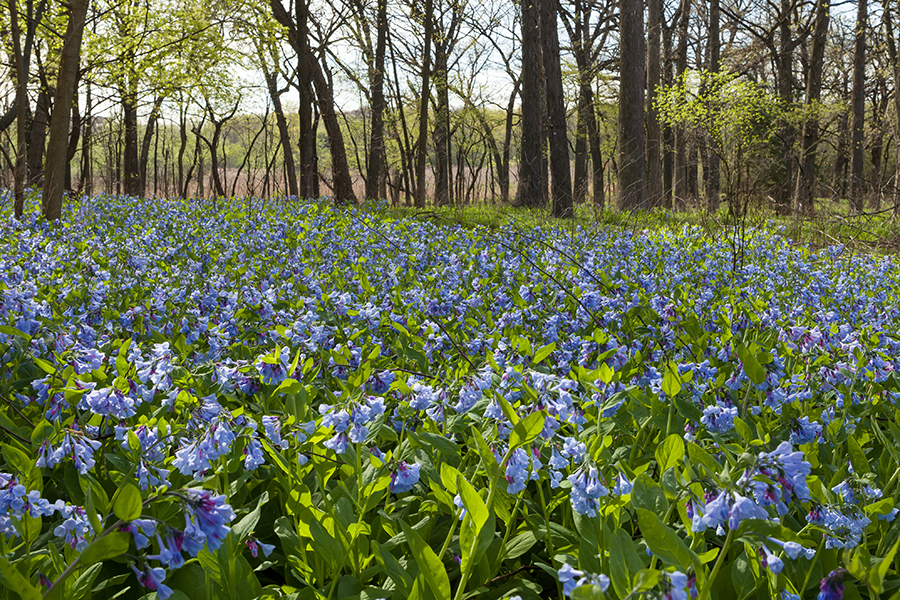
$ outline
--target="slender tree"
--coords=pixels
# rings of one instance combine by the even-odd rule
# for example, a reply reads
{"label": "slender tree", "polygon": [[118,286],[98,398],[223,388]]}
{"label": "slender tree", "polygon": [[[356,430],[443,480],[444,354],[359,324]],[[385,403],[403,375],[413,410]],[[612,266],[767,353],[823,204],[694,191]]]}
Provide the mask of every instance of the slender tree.
{"label": "slender tree", "polygon": [[543,87],[540,24],[540,0],[521,0],[521,9],[522,85],[520,89],[521,103],[521,135],[519,165],[519,178],[515,201],[518,206],[537,207],[545,206],[547,202],[547,191],[543,171],[543,143],[541,134],[542,112],[542,91]]}
{"label": "slender tree", "polygon": [[546,96],[550,158],[552,201],[551,213],[554,217],[570,218],[574,215],[565,101],[563,93],[556,4],[558,0],[541,0],[540,12],[542,55]]}
{"label": "slender tree", "polygon": [[863,174],[865,153],[864,142],[865,108],[865,69],[866,47],[866,32],[868,16],[867,7],[867,0],[858,0],[857,15],[855,27],[855,40],[853,66],[853,78],[851,102],[852,112],[851,159],[851,203],[855,211],[862,212],[864,206],[865,182]]}
{"label": "slender tree", "polygon": [[649,204],[646,174],[646,158],[644,128],[644,60],[643,6],[641,0],[620,0],[619,127],[618,203],[621,210],[646,210]]}
{"label": "slender tree", "polygon": [[49,140],[45,170],[45,179],[42,198],[44,216],[49,222],[59,219],[61,213],[69,146],[68,139],[71,112],[76,89],[80,60],[81,47],[89,0],[69,0],[69,14],[61,52],[53,113],[51,118]]}

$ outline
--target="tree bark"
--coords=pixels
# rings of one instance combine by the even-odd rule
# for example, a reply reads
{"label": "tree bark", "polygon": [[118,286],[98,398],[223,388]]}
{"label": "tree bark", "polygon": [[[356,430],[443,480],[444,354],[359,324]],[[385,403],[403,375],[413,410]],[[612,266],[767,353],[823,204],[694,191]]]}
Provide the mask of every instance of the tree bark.
{"label": "tree bark", "polygon": [[123,115],[124,139],[123,175],[124,179],[123,191],[125,195],[138,196],[142,195],[138,143],[137,92],[128,82],[120,92]]}
{"label": "tree bark", "polygon": [[274,109],[279,136],[284,158],[285,168],[289,195],[296,198],[299,194],[299,190],[291,140],[286,118],[282,107],[281,98],[282,91],[278,90],[276,73],[269,70],[265,62],[262,48],[258,48],[258,52],[269,95]]}
{"label": "tree bark", "polygon": [[372,98],[371,105],[372,116],[371,125],[371,139],[366,169],[367,173],[365,197],[369,199],[374,199],[384,195],[385,179],[387,174],[384,135],[384,112],[385,108],[384,81],[386,43],[388,23],[387,18],[387,0],[377,0],[376,33],[376,42],[374,62],[370,75],[370,82]]}
{"label": "tree bark", "polygon": [[448,78],[448,61],[446,40],[441,40],[434,44],[435,50],[433,76],[436,99],[436,111],[433,130],[433,136],[435,163],[435,182],[434,201],[437,206],[445,206],[451,204],[451,163],[450,140],[450,116]]}
{"label": "tree bark", "polygon": [[558,218],[570,218],[574,216],[565,102],[562,85],[556,4],[558,0],[541,0],[541,7],[540,11],[542,56],[546,94],[552,199],[551,214]]}
{"label": "tree bark", "polygon": [[518,187],[516,193],[516,205],[528,207],[541,207],[547,204],[547,190],[545,184],[545,177],[542,172],[543,162],[543,148],[541,132],[542,114],[541,106],[543,85],[541,48],[539,0],[522,0],[521,8],[522,52],[522,69],[520,94],[521,98],[521,134]]}
{"label": "tree bark", "polygon": [[28,100],[27,94],[28,70],[23,50],[21,46],[21,34],[18,21],[17,0],[8,0],[8,6],[10,17],[10,27],[13,46],[13,54],[15,63],[16,85],[16,100],[17,142],[16,157],[14,173],[14,213],[16,218],[21,219],[24,211],[24,191],[26,186],[27,170],[27,122]]}
{"label": "tree bark", "polygon": [[62,47],[53,113],[50,125],[50,135],[46,165],[46,179],[43,191],[43,210],[45,218],[49,221],[57,220],[60,216],[65,185],[65,172],[68,161],[68,147],[69,123],[78,75],[82,37],[85,24],[89,0],[69,0],[70,11]]}
{"label": "tree bark", "polygon": [[815,21],[807,80],[806,97],[806,106],[809,116],[803,125],[801,144],[800,166],[795,197],[795,208],[799,213],[812,214],[815,209],[815,188],[817,180],[817,151],[819,140],[819,119],[815,112],[821,95],[825,52],[830,16],[830,0],[817,0]]}
{"label": "tree bark", "polygon": [[85,120],[84,131],[82,137],[82,167],[80,188],[82,193],[87,196],[93,196],[93,177],[92,152],[93,136],[92,93],[90,80],[86,82],[86,93]]}
{"label": "tree bark", "polygon": [[[718,147],[706,151],[706,159],[704,165],[704,182],[707,212],[714,213],[718,211],[720,204],[720,169]],[[720,20],[720,0],[710,0],[709,15],[709,72],[718,73],[720,69],[721,55]]]}
{"label": "tree bark", "polygon": [[619,136],[618,203],[621,210],[646,210],[648,206],[648,193],[646,175],[646,158],[644,128],[644,61],[643,6],[641,0],[620,0],[620,29]]}
{"label": "tree bark", "polygon": [[[649,203],[651,207],[663,207],[662,150],[662,134],[658,112],[655,105],[657,96],[657,89],[660,84],[661,70],[661,46],[662,0],[648,0],[648,41],[647,64],[647,180]],[[709,33],[712,39],[712,27]]]}
{"label": "tree bark", "polygon": [[858,9],[856,23],[853,74],[853,82],[851,102],[852,112],[851,161],[851,205],[856,212],[862,212],[864,205],[864,197],[866,188],[863,174],[865,157],[864,149],[865,93],[865,68],[867,12],[867,0],[858,0]]}
{"label": "tree bark", "polygon": [[28,147],[28,181],[30,187],[42,187],[44,183],[43,165],[47,133],[50,117],[50,94],[43,86],[38,95],[34,114],[31,120]]}
{"label": "tree bark", "polygon": [[151,143],[156,132],[156,125],[159,118],[164,97],[160,95],[154,101],[154,105],[149,116],[142,141],[139,162],[140,191],[138,195],[143,197],[146,193],[147,181],[147,168],[149,160],[149,152]]}
{"label": "tree bark", "polygon": [[[309,45],[308,36],[300,35],[297,25],[291,18],[279,0],[270,0],[270,6],[276,20],[287,28],[289,42],[297,53],[302,71],[310,76],[316,93],[319,109],[327,132],[331,153],[334,200],[339,204],[356,204],[356,198],[353,190],[343,137],[335,109],[333,91],[320,64]],[[306,20],[308,8],[304,1],[298,1],[297,10]],[[314,130],[309,133],[314,136]]]}
{"label": "tree bark", "polygon": [[[793,37],[791,17],[794,6],[791,0],[781,0],[779,44],[779,53],[777,63],[778,94],[783,106],[789,107],[793,101]],[[794,167],[793,145],[796,134],[794,126],[788,118],[783,118],[781,126],[780,144],[781,148],[782,174],[773,195],[775,202],[775,210],[782,215],[790,214]]]}
{"label": "tree bark", "polygon": [[883,4],[884,8],[883,19],[885,27],[887,45],[894,81],[893,92],[894,114],[894,125],[895,169],[893,183],[893,209],[896,216],[900,210],[900,84],[900,59],[893,27],[893,15],[890,4],[890,0],[884,0]]}
{"label": "tree bark", "polygon": [[[687,176],[688,178],[688,162],[687,131],[684,125],[676,125],[674,129],[675,142],[674,165],[674,205],[677,210],[686,210],[689,194]],[[682,0],[680,11],[678,50],[676,60],[676,78],[681,79],[687,70],[688,30],[691,7],[691,0]]]}

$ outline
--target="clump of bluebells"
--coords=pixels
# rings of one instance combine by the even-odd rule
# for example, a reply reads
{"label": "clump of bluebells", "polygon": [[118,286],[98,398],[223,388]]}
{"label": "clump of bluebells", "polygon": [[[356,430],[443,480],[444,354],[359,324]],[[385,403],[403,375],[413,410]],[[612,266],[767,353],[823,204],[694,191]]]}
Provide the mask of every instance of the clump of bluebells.
{"label": "clump of bluebells", "polygon": [[[895,259],[798,248],[766,230],[747,233],[745,267],[735,270],[731,245],[696,228],[634,232],[506,226],[493,230],[385,217],[377,205],[337,211],[324,202],[246,200],[240,205],[103,196],[71,206],[64,229],[48,228],[36,220],[0,220],[0,554],[22,576],[11,583],[19,595],[71,593],[77,581],[97,598],[138,588],[162,598],[191,591],[200,569],[210,595],[248,598],[339,597],[407,598],[420,583],[459,599],[485,587],[494,597],[739,598],[752,591],[775,598],[839,598],[850,585],[882,594],[900,584],[893,565],[900,428],[895,358],[900,352],[900,263]],[[95,558],[110,584],[90,581]]]}

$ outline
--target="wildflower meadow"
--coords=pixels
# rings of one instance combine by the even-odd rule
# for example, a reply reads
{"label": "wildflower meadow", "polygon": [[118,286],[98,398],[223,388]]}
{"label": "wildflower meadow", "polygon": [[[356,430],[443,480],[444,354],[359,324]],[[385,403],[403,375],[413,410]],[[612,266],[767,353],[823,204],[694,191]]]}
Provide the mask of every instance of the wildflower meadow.
{"label": "wildflower meadow", "polygon": [[696,228],[627,230],[565,224],[474,226],[414,216],[394,218],[380,206],[337,209],[324,202],[141,200],[124,196],[101,196],[71,203],[59,224],[3,216],[0,234],[0,599],[81,598],[363,600],[563,599],[884,599],[900,597],[898,496],[900,469],[900,379],[894,368],[900,345],[900,263],[897,259],[794,245],[771,228],[746,232],[738,261],[734,244]]}

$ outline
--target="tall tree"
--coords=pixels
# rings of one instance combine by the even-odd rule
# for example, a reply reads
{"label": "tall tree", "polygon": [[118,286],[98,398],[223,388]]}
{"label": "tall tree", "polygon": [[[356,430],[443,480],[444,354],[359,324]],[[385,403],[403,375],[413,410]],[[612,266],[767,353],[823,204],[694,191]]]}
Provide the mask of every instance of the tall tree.
{"label": "tall tree", "polygon": [[798,174],[795,198],[795,208],[798,212],[810,214],[814,211],[815,186],[817,179],[817,153],[819,138],[818,102],[821,96],[825,50],[830,16],[830,0],[817,0],[815,22],[810,59],[807,75],[806,97],[805,101],[808,117],[804,123],[801,140],[800,169]]}
{"label": "tall tree", "polygon": [[649,202],[651,207],[659,207],[663,205],[662,154],[662,131],[656,106],[657,90],[661,82],[661,43],[663,0],[648,0],[648,41],[647,64],[647,179]]}
{"label": "tall tree", "polygon": [[[707,150],[704,166],[704,181],[706,200],[706,208],[711,213],[718,211],[720,204],[720,163],[718,149],[714,147],[713,151]],[[708,70],[713,73],[719,73],[721,64],[720,6],[720,0],[710,0],[709,7],[709,23],[708,27],[709,43],[709,61]]]}
{"label": "tall tree", "polygon": [[621,210],[646,210],[649,206],[646,173],[646,160],[644,126],[644,60],[643,3],[639,0],[620,0],[619,119],[618,203]]}
{"label": "tall tree", "polygon": [[851,159],[851,203],[855,211],[862,212],[864,205],[864,197],[866,188],[863,174],[865,153],[864,142],[865,107],[865,79],[866,33],[868,17],[867,8],[867,0],[858,0],[858,7],[855,28],[855,37],[852,92],[851,100],[852,114]]}
{"label": "tall tree", "polygon": [[416,181],[417,185],[415,197],[415,203],[418,208],[425,208],[426,182],[425,177],[427,150],[428,108],[430,96],[429,87],[431,75],[431,47],[434,28],[434,17],[433,0],[425,0],[423,19],[424,35],[424,47],[422,59],[420,101],[419,116],[419,131],[416,162]]}
{"label": "tall tree", "polygon": [[541,0],[540,10],[542,55],[546,93],[552,200],[551,212],[554,217],[569,218],[574,215],[565,101],[563,92],[556,4],[558,0]]}
{"label": "tall tree", "polygon": [[[674,205],[676,209],[682,210],[686,208],[689,194],[688,185],[688,148],[687,139],[688,133],[686,127],[678,124],[674,129],[675,140],[674,157]],[[676,77],[680,79],[685,76],[687,69],[689,24],[692,0],[681,0],[680,17],[678,27],[678,47],[676,59]]]}
{"label": "tall tree", "polygon": [[544,174],[543,143],[541,132],[542,125],[542,91],[543,87],[542,66],[542,53],[540,23],[540,0],[521,0],[521,61],[522,69],[520,94],[521,98],[521,135],[519,165],[519,179],[515,203],[520,206],[531,207],[545,206],[547,202],[546,178]]}
{"label": "tall tree", "polygon": [[376,0],[376,40],[374,56],[370,63],[371,109],[372,116],[371,127],[371,139],[367,161],[366,198],[378,198],[385,196],[385,182],[387,174],[384,129],[385,98],[384,93],[385,59],[387,33],[388,29],[387,0]]}
{"label": "tall tree", "polygon": [[45,179],[42,197],[44,217],[49,221],[58,219],[61,213],[63,194],[66,184],[66,169],[69,158],[68,154],[69,144],[68,140],[70,120],[79,71],[81,47],[89,0],[69,0],[69,15],[63,40],[56,89],[54,106],[50,124],[49,141],[45,169]]}

